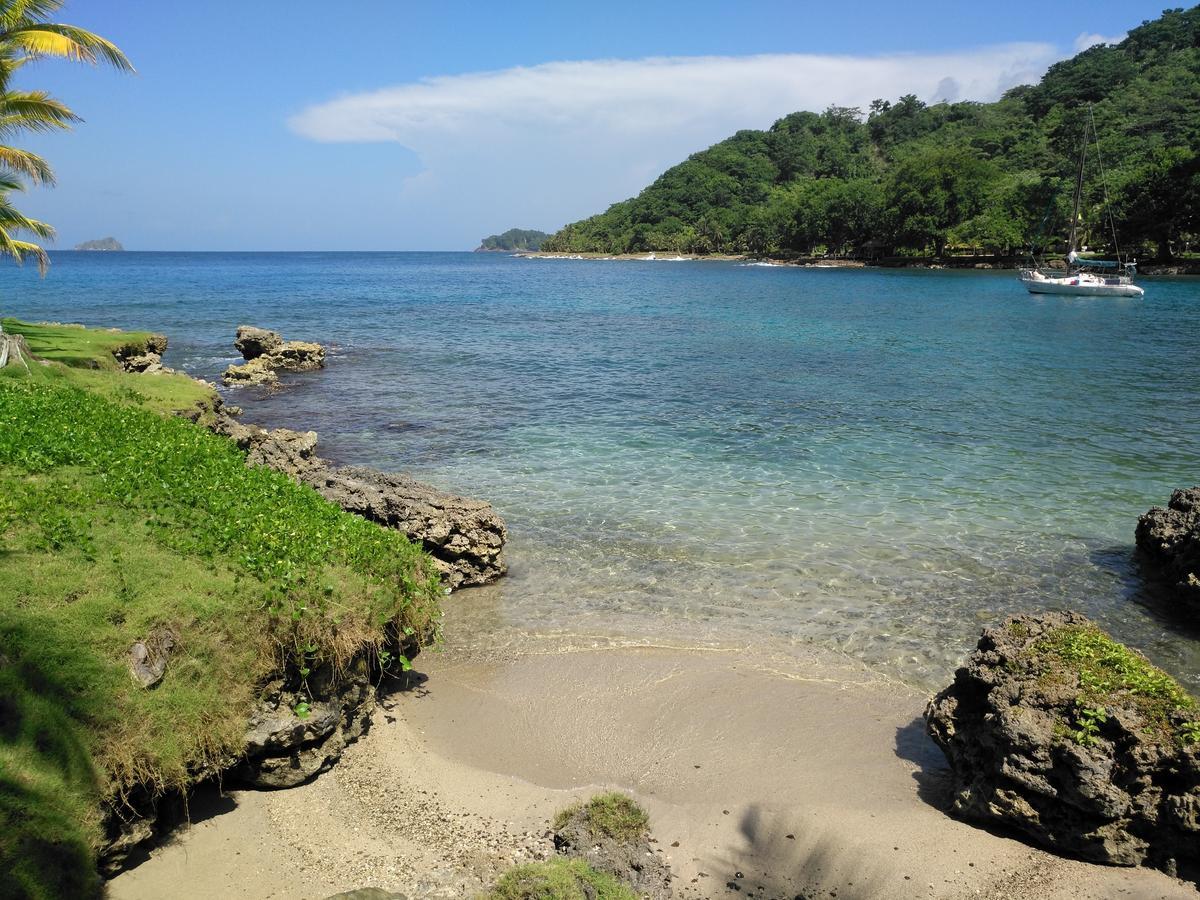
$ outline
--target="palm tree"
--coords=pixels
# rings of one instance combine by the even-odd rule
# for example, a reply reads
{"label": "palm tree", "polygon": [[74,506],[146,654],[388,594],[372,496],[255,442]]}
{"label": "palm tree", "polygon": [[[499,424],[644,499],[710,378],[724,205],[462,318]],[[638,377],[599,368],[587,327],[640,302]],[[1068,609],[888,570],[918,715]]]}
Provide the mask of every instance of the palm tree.
{"label": "palm tree", "polygon": [[8,255],[20,263],[30,257],[36,259],[43,275],[49,262],[46,252],[36,243],[17,239],[14,234],[26,233],[39,238],[53,237],[53,229],[48,225],[25,217],[12,207],[9,198],[12,192],[24,189],[18,176],[26,178],[33,184],[54,184],[54,173],[46,160],[34,153],[7,145],[12,137],[23,132],[43,132],[69,129],[80,119],[70,108],[44,91],[21,91],[11,89],[11,78],[25,63],[44,58],[58,58],[93,64],[106,63],[122,71],[133,71],[133,67],[121,50],[109,41],[84,29],[48,20],[62,6],[63,0],[0,0],[0,142],[0,239],[0,255]]}

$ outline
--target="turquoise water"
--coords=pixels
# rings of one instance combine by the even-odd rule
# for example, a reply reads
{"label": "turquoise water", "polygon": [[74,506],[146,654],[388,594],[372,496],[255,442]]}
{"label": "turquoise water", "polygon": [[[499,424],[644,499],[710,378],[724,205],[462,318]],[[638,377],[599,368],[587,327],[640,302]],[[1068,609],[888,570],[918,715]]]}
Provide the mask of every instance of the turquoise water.
{"label": "turquoise water", "polygon": [[1032,297],[1007,273],[770,268],[718,263],[528,260],[480,254],[62,254],[43,282],[32,271],[0,270],[1,309],[22,317],[163,330],[172,337],[168,363],[214,378],[232,360],[235,325],[248,322],[335,345],[328,369],[274,395],[240,394],[249,420],[317,429],[328,457],[407,471],[449,489],[490,499],[509,522],[511,575],[501,589],[496,622],[503,629],[717,639],[755,637],[833,646],[919,683],[942,681],[982,626],[1013,610],[1080,608],[1178,674],[1196,680],[1196,630],[1167,616],[1143,588],[1131,560],[1135,519],[1177,487],[1200,482],[1200,280],[1147,280],[1144,300]]}

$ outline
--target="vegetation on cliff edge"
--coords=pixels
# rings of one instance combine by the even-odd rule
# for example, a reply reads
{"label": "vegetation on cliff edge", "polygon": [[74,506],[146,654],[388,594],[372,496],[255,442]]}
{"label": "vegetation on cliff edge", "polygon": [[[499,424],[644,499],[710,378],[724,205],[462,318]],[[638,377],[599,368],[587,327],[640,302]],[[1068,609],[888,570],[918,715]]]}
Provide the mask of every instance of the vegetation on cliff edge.
{"label": "vegetation on cliff edge", "polygon": [[[177,788],[222,768],[240,753],[248,711],[263,680],[284,669],[298,675],[324,661],[336,666],[356,654],[391,647],[406,630],[424,631],[436,613],[438,582],[426,556],[401,534],[339,510],[309,489],[265,468],[250,468],[232,443],[182,419],[157,414],[169,403],[172,377],[34,364],[0,369],[0,896],[88,896],[100,890],[93,855],[102,841],[103,809],[121,811],[122,797]],[[130,645],[166,627],[178,637],[162,682],[146,690],[130,675]],[[59,327],[28,334],[34,353],[103,346],[105,332],[76,333]],[[204,388],[181,375],[173,384]],[[107,353],[96,348],[93,364]]]}

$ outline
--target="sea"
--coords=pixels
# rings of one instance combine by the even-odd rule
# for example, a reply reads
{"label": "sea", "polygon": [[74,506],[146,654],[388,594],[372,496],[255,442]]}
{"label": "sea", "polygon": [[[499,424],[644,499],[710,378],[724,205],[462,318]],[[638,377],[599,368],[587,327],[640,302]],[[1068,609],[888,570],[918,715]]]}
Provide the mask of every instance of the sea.
{"label": "sea", "polygon": [[250,422],[319,431],[321,454],[336,461],[404,471],[444,489],[491,501],[509,524],[509,576],[484,599],[498,641],[522,634],[569,634],[581,639],[828,648],[914,685],[943,684],[986,626],[1019,611],[1079,609],[1196,688],[1200,677],[1200,628],[1142,580],[1133,552],[1138,515],[1200,479],[1200,279],[1143,279],[1144,299],[1030,296],[1010,272],[803,268],[702,261],[535,259],[468,253],[58,253],[44,280],[31,268],[0,269],[0,313],[24,318],[165,332],[171,340],[165,363],[213,380],[238,357],[232,343],[238,324],[253,324],[330,346],[326,370],[286,378],[283,391],[227,390]]}

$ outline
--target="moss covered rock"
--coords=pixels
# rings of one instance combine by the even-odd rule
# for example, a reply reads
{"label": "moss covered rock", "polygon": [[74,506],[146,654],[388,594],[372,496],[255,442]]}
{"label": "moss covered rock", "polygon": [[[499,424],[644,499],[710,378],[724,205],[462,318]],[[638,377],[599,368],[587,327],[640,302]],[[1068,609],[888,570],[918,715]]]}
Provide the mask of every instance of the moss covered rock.
{"label": "moss covered rock", "polygon": [[1157,866],[1168,871],[1200,862],[1200,708],[1177,682],[1138,653],[1118,643],[1080,614],[1067,612],[1016,616],[986,631],[951,685],[931,700],[926,711],[927,729],[949,759],[955,782],[953,810],[964,817],[1014,827],[1045,847],[1106,864]]}

